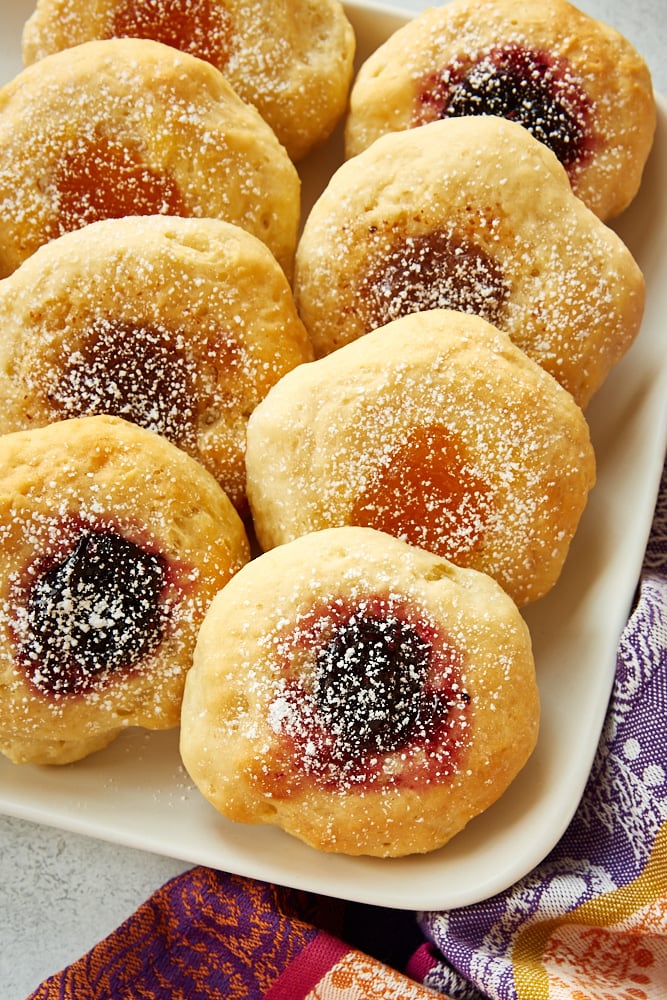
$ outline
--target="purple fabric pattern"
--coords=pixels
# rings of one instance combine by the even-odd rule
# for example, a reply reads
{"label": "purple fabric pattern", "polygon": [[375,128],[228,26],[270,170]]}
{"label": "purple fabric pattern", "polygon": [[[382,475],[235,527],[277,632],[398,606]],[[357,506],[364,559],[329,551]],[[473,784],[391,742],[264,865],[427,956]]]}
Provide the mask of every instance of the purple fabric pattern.
{"label": "purple fabric pattern", "polygon": [[187,1000],[247,1000],[262,997],[303,949],[316,939],[319,930],[305,918],[318,916],[314,898],[304,894],[198,867],[166,884],[152,896],[127,921],[80,960],[39,986],[31,1000]]}

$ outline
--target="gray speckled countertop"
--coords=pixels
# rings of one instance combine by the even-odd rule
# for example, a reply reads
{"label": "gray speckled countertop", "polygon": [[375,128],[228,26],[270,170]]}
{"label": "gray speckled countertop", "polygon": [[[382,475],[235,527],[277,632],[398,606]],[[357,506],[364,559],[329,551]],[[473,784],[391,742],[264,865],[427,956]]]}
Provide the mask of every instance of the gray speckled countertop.
{"label": "gray speckled countertop", "polygon": [[[156,888],[187,867],[184,863],[2,815],[0,819],[0,1000],[23,1000],[43,979],[77,958],[124,920]],[[578,5],[593,16],[602,19],[626,35],[648,61],[656,91],[667,96],[667,7],[664,0],[585,0]],[[421,11],[427,4],[407,0],[397,3],[385,0],[386,5]],[[18,57],[19,25],[15,39],[1,38],[0,47],[4,53],[14,46]],[[13,11],[21,5],[30,13],[30,4],[12,5]],[[15,13],[6,16],[16,21]]]}

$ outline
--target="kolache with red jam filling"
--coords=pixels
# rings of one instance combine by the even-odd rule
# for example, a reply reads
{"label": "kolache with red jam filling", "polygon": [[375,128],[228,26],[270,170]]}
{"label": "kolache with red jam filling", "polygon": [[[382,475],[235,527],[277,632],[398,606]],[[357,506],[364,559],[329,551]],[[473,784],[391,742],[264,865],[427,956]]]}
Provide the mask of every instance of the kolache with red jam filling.
{"label": "kolache with red jam filling", "polygon": [[[431,622],[421,619],[414,608],[392,595],[348,599],[338,596],[329,603],[316,606],[274,642],[281,658],[281,673],[286,679],[270,708],[270,722],[281,738],[282,750],[289,756],[281,773],[285,790],[298,788],[304,774],[294,775],[288,761],[295,755],[304,761],[303,773],[313,776],[324,787],[336,788],[342,783],[362,787],[378,780],[387,756],[407,748],[433,746],[437,740],[447,744],[446,755],[451,766],[466,723],[467,694],[460,686],[457,651],[446,642]],[[291,676],[291,661],[303,654],[312,659],[313,674],[304,681]],[[446,767],[440,754],[433,766],[439,773]],[[279,778],[275,770],[268,779],[272,787]],[[407,772],[399,781],[409,781]],[[423,759],[417,766],[427,768]]]}
{"label": "kolache with red jam filling", "polygon": [[241,514],[246,515],[244,452],[247,417],[273,384],[289,369],[312,358],[312,348],[297,312],[287,277],[262,241],[235,225],[216,219],[168,218],[157,216],[104,220],[66,234],[42,246],[0,285],[0,325],[4,332],[0,348],[0,434],[30,428],[66,418],[106,413],[119,416],[160,434],[202,463],[220,484]]}
{"label": "kolache with red jam filling", "polygon": [[249,547],[242,521],[225,493],[203,467],[162,437],[116,417],[96,416],[57,422],[46,427],[3,435],[0,445],[0,751],[15,763],[62,764],[73,762],[107,746],[128,726],[165,730],[178,725],[185,674],[190,666],[196,634],[213,596],[249,558]]}
{"label": "kolache with red jam filling", "polygon": [[225,816],[238,822],[274,824],[316,848],[327,852],[385,857],[427,852],[444,844],[505,791],[529,758],[535,744],[539,722],[539,706],[529,632],[514,604],[487,575],[454,567],[451,563],[372,528],[342,527],[312,533],[253,559],[215,599],[204,621],[183,702],[180,746],[184,764],[205,797]]}
{"label": "kolache with red jam filling", "polygon": [[580,89],[568,75],[566,64],[560,64],[544,51],[527,51],[516,45],[494,47],[478,56],[468,64],[463,59],[460,65],[447,67],[425,83],[414,119],[415,126],[446,117],[489,115],[507,118],[524,126],[537,139],[549,147],[566,169],[574,169],[591,154],[588,123],[589,103]]}
{"label": "kolache with red jam filling", "polygon": [[344,113],[353,71],[355,36],[351,25],[339,0],[285,0],[278,5],[272,0],[156,0],[102,0],[92,4],[84,0],[38,0],[34,13],[23,28],[23,56],[26,66],[58,51],[96,39],[127,37],[153,39],[206,61],[224,74],[240,98],[256,107],[295,161],[326,139]]}
{"label": "kolache with red jam filling", "polygon": [[499,116],[518,123],[554,153],[566,172],[574,192],[604,221],[622,212],[635,197],[652,144],[656,123],[656,108],[648,66],[629,41],[612,28],[562,0],[457,0],[428,10],[394,33],[360,68],[352,88],[346,128],[346,155],[355,156],[385,132],[414,128],[439,119],[461,116]]}

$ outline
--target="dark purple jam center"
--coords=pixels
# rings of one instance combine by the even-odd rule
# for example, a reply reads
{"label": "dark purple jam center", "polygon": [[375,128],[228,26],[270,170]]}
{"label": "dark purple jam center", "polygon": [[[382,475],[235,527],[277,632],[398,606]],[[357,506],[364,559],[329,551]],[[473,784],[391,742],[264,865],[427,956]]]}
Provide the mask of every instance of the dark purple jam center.
{"label": "dark purple jam center", "polygon": [[392,752],[407,741],[422,711],[421,694],[429,664],[430,647],[414,630],[396,618],[358,617],[343,625],[327,645],[318,651],[314,693],[325,723],[337,739],[338,750],[346,754],[372,749],[380,753]]}
{"label": "dark purple jam center", "polygon": [[463,71],[452,68],[443,73],[433,94],[424,94],[424,105],[440,103],[438,117],[489,116],[502,117],[516,122],[531,132],[535,138],[547,146],[566,167],[574,163],[581,153],[586,137],[584,109],[586,102],[576,85],[547,53],[525,50],[517,46],[493,49]]}
{"label": "dark purple jam center", "polygon": [[196,416],[195,395],[195,365],[178,341],[178,335],[157,328],[139,327],[115,321],[99,321],[92,326],[85,345],[58,364],[58,378],[46,379],[46,390],[51,406],[69,416],[92,415],[102,413],[118,416],[157,433],[182,446],[188,445],[193,436]]}
{"label": "dark purple jam center", "polygon": [[480,247],[462,236],[452,236],[439,229],[424,234],[409,236],[392,250],[367,276],[360,290],[361,307],[365,314],[365,326],[369,331],[408,314],[434,309],[452,309],[476,315],[496,325],[500,325],[509,291],[509,287],[498,264]]}
{"label": "dark purple jam center", "polygon": [[[272,796],[282,797],[309,780],[324,788],[338,788],[404,785],[414,787],[452,775],[469,746],[472,730],[471,699],[460,682],[464,655],[433,623],[402,601],[375,595],[350,605],[344,598],[314,608],[280,644],[285,683],[280,685],[269,711],[270,724],[278,738],[272,759],[258,780]],[[312,658],[312,670],[302,679],[294,676],[295,660],[300,661]]]}
{"label": "dark purple jam center", "polygon": [[164,627],[164,617],[160,608],[160,596],[166,579],[166,562],[163,557],[149,552],[111,531],[84,530],[65,559],[49,567],[40,577],[29,592],[18,655],[33,684],[46,694],[72,694],[86,691],[111,672],[132,667],[159,645]]}

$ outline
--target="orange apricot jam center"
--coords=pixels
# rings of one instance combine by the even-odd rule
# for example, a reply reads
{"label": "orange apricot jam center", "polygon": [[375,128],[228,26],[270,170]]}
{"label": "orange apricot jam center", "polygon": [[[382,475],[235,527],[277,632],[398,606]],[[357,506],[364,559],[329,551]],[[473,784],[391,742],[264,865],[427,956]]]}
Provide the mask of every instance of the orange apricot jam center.
{"label": "orange apricot jam center", "polygon": [[167,175],[156,172],[145,165],[137,153],[118,142],[103,136],[91,140],[80,139],[74,148],[65,153],[56,172],[55,181],[57,196],[60,235],[102,219],[119,218],[131,215],[187,215],[180,192],[174,180]]}
{"label": "orange apricot jam center", "polygon": [[209,0],[182,0],[178,3],[168,0],[127,0],[116,8],[108,37],[125,37],[146,38],[163,43],[198,57],[219,67],[223,66],[229,56],[233,31],[229,14],[221,3],[214,3]]}
{"label": "orange apricot jam center", "polygon": [[359,526],[373,527],[456,562],[479,548],[493,510],[490,489],[480,476],[474,473],[454,435],[442,425],[412,428],[404,442],[391,454],[389,463],[378,468],[354,504],[350,516],[350,523]]}

